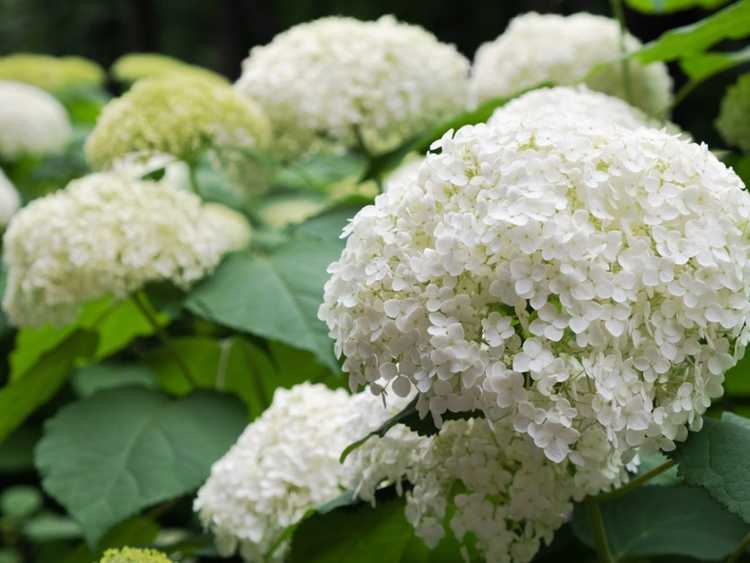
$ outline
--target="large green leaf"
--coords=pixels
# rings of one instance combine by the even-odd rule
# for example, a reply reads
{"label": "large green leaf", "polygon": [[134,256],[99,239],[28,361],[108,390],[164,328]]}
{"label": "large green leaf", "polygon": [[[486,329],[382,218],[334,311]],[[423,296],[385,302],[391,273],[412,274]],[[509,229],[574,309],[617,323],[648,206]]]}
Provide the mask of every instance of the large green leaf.
{"label": "large green leaf", "polygon": [[329,264],[337,259],[343,247],[343,242],[336,238],[328,239],[297,236],[266,255],[254,254],[248,251],[234,254],[225,259],[213,276],[194,289],[187,298],[186,305],[193,313],[223,325],[313,352],[320,361],[333,370],[339,369],[333,353],[333,345],[324,323],[317,318],[317,311],[322,300],[323,286],[328,277],[326,270]]}
{"label": "large green leaf", "polygon": [[154,373],[145,365],[141,363],[106,363],[92,364],[75,370],[71,378],[71,385],[78,395],[82,397],[90,396],[99,391],[116,387],[139,385],[147,387],[155,387],[156,382]]}
{"label": "large green leaf", "polygon": [[727,3],[729,0],[626,0],[627,5],[634,9],[645,13],[654,14],[660,14],[673,12],[693,8],[712,9]]}
{"label": "large green leaf", "polygon": [[750,0],[741,0],[693,24],[667,31],[655,40],[648,43],[632,55],[644,63],[673,60],[701,53],[718,42],[725,39],[741,39],[750,34]]}
{"label": "large green leaf", "polygon": [[671,455],[678,464],[678,473],[690,484],[701,486],[710,492],[712,496],[729,509],[743,518],[746,522],[750,522],[750,480],[747,475],[750,465],[750,420],[725,411],[720,420],[706,418],[702,431],[690,435],[684,443],[679,444],[677,448]]}
{"label": "large green leaf", "polygon": [[359,563],[397,563],[401,561],[405,550],[414,534],[404,515],[404,503],[402,499],[391,499],[379,502],[375,508],[363,503],[336,509],[323,514],[319,513],[303,521],[295,531],[290,555],[288,559],[288,563],[339,563],[343,561],[355,561]]}
{"label": "large green leaf", "polygon": [[[204,337],[185,337],[171,340],[172,348],[190,368],[191,374],[197,381],[200,387],[229,392],[237,395],[243,400],[253,418],[258,415],[270,405],[275,389],[280,386],[289,387],[305,380],[302,374],[294,373],[279,374],[267,354],[247,340],[240,337],[231,337],[222,340]],[[169,392],[176,395],[184,395],[193,388],[193,383],[188,381],[170,351],[164,348],[159,348],[150,353],[146,360],[151,369],[157,376],[162,387]]]}
{"label": "large green leaf", "polygon": [[97,340],[96,334],[83,330],[78,330],[69,336],[55,348],[41,355],[19,378],[0,390],[0,443],[33,412],[52,398],[65,382],[70,374],[77,360],[91,356],[96,348]]}
{"label": "large green leaf", "polygon": [[731,52],[707,52],[689,56],[680,60],[680,66],[683,71],[692,81],[700,82],[720,72],[722,72],[738,65],[750,62],[750,46],[739,51]]}
{"label": "large green leaf", "polygon": [[36,452],[36,465],[43,477],[43,486],[81,525],[87,540],[91,546],[111,527],[148,506],[183,495],[197,488],[209,475],[211,465],[226,452],[246,425],[246,413],[240,403],[228,396],[202,391],[176,401],[163,394],[138,387],[107,390],[66,407],[48,422]]}
{"label": "large green leaf", "polygon": [[[681,485],[673,487],[661,486],[644,486],[617,499],[602,503],[601,509],[611,551],[615,560],[645,556],[672,555],[683,555],[705,560],[715,560],[723,558],[734,551],[750,529],[739,517],[727,511],[704,490],[699,488]],[[574,511],[573,528],[578,538],[591,547],[594,543],[586,507],[579,504]]]}

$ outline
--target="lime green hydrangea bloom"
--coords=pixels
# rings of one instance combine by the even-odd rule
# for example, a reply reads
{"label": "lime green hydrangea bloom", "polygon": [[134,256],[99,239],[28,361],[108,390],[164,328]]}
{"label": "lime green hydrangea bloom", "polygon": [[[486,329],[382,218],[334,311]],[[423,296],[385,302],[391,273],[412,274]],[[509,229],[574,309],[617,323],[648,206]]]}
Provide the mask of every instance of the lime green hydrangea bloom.
{"label": "lime green hydrangea bloom", "polygon": [[10,80],[30,84],[52,93],[58,93],[73,88],[102,86],[106,74],[98,64],[84,58],[75,56],[58,57],[36,54],[19,53],[0,57],[0,80]]}
{"label": "lime green hydrangea bloom", "polygon": [[744,151],[750,151],[750,72],[742,76],[734,85],[729,88],[721,103],[720,113],[715,125],[725,141],[729,144],[738,147]]}
{"label": "lime green hydrangea bloom", "polygon": [[151,549],[141,549],[127,547],[120,549],[110,549],[106,551],[100,561],[100,563],[172,563],[168,557],[159,551]]}
{"label": "lime green hydrangea bloom", "polygon": [[201,152],[208,150],[234,183],[256,193],[265,183],[264,168],[257,155],[269,146],[271,135],[270,124],[264,113],[254,102],[235,91],[230,85],[183,76],[139,80],[124,96],[107,103],[86,143],[86,158],[94,169],[104,169],[130,154],[167,154],[189,163],[194,162]]}
{"label": "lime green hydrangea bloom", "polygon": [[116,60],[111,69],[111,73],[119,82],[132,83],[145,78],[152,78],[176,75],[207,79],[219,82],[228,83],[226,79],[217,73],[201,67],[188,64],[174,58],[164,55],[148,53],[132,53],[123,56]]}

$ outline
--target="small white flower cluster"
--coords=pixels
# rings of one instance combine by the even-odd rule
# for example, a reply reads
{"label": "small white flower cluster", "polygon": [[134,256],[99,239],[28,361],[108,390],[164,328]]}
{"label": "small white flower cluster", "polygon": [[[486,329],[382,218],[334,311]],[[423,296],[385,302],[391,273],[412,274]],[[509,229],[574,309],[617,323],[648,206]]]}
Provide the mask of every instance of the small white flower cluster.
{"label": "small white flower cluster", "polygon": [[[618,22],[609,18],[583,13],[566,16],[530,12],[516,17],[510,23],[506,31],[493,41],[482,45],[476,53],[471,80],[472,96],[478,101],[515,94],[544,82],[550,82],[556,85],[571,85],[585,81],[591,89],[624,98],[625,88],[621,65],[617,62],[620,57]],[[629,61],[629,69],[633,103],[651,115],[660,115],[669,107],[672,97],[672,81],[663,62],[644,66],[636,61]],[[626,37],[627,51],[637,50],[642,44],[629,33]],[[605,65],[593,73],[589,72],[600,63]]]}
{"label": "small white flower cluster", "polygon": [[427,127],[463,109],[467,101],[469,63],[453,46],[440,43],[432,34],[417,26],[401,23],[388,15],[370,23],[342,17],[329,17],[298,25],[279,35],[267,46],[254,47],[246,61],[237,88],[260,104],[271,119],[278,149],[290,157],[309,151],[324,148],[349,148],[361,145],[371,153],[385,152]]}
{"label": "small white flower cluster", "polygon": [[384,382],[399,396],[417,389],[421,414],[430,412],[439,425],[444,413],[481,409],[492,421],[510,417],[516,431],[529,435],[551,461],[574,463],[582,486],[593,491],[618,479],[637,447],[669,449],[702,423],[701,415],[722,390],[723,374],[743,352],[750,315],[750,197],[739,178],[705,147],[650,127],[629,128],[593,118],[546,115],[540,121],[532,112],[507,111],[500,126],[479,125],[448,133],[433,146],[413,183],[385,193],[357,214],[345,231],[349,239],[340,259],[331,265],[319,316],[327,323],[353,388],[367,385],[379,393]]}
{"label": "small white flower cluster", "polygon": [[360,497],[371,500],[380,475],[390,481],[407,480],[414,486],[406,494],[406,516],[420,538],[431,548],[435,548],[449,529],[461,544],[465,559],[470,560],[469,553],[476,553],[489,563],[526,563],[532,559],[542,544],[549,544],[555,531],[561,526],[572,511],[572,502],[586,496],[576,485],[566,466],[550,462],[528,437],[514,431],[511,423],[503,422],[492,426],[484,419],[448,420],[436,436],[420,437],[401,425],[394,426],[383,438],[372,438],[368,443],[370,451],[369,479],[360,486]]}
{"label": "small white flower cluster", "polygon": [[232,234],[219,229],[217,223],[207,212],[197,196],[161,183],[132,179],[126,175],[112,172],[93,174],[72,182],[63,190],[34,201],[14,215],[4,237],[4,259],[9,272],[6,291],[3,298],[3,308],[16,325],[64,324],[74,319],[81,304],[110,295],[121,298],[153,281],[168,280],[184,288],[211,272],[226,252],[234,248],[235,242]]}
{"label": "small white flower cluster", "polygon": [[0,168],[0,227],[6,226],[12,217],[20,207],[20,197],[15,187]]}
{"label": "small white flower cluster", "polygon": [[194,505],[203,523],[215,536],[219,552],[226,557],[237,551],[247,562],[281,561],[290,543],[286,540],[270,553],[286,527],[298,522],[307,510],[335,498],[352,486],[352,476],[359,473],[352,468],[364,453],[355,451],[342,466],[338,460],[345,447],[374,430],[405,406],[405,400],[396,400],[385,409],[382,399],[367,393],[351,396],[344,390],[331,390],[320,384],[303,383],[290,389],[277,389],[272,404],[261,416],[249,425],[229,452],[213,466],[210,477],[200,490]]}
{"label": "small white flower cluster", "polygon": [[59,151],[67,144],[72,135],[72,128],[66,110],[54,97],[37,87],[12,81],[0,81],[0,159],[13,160],[27,154],[42,155]]}

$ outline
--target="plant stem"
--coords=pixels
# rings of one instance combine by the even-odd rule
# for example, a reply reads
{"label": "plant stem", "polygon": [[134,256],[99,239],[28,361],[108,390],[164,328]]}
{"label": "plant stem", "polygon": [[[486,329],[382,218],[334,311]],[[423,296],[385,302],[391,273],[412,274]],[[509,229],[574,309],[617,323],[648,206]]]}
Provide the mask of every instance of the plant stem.
{"label": "plant stem", "polygon": [[591,498],[597,501],[603,501],[615,499],[633,490],[638,488],[653,478],[675,466],[675,462],[671,459],[630,481],[623,486],[613,491],[597,495]]}
{"label": "plant stem", "polygon": [[745,552],[750,544],[750,533],[747,533],[742,540],[738,546],[732,554],[730,554],[725,563],[734,563],[738,562]]}
{"label": "plant stem", "polygon": [[153,328],[155,333],[172,356],[175,361],[186,378],[194,387],[199,387],[198,381],[173,345],[170,339],[151,310],[151,307],[147,297],[141,290],[132,295],[133,302],[147,321]]}
{"label": "plant stem", "polygon": [[633,100],[631,82],[629,59],[627,55],[625,18],[623,4],[622,0],[609,0],[614,16],[618,20],[620,29],[619,40],[619,45],[622,58],[621,66],[625,98],[627,102],[632,104]]}
{"label": "plant stem", "polygon": [[599,563],[615,563],[615,559],[613,558],[609,548],[605,527],[600,507],[597,501],[593,498],[588,498],[585,502],[589,515],[592,528],[599,561]]}

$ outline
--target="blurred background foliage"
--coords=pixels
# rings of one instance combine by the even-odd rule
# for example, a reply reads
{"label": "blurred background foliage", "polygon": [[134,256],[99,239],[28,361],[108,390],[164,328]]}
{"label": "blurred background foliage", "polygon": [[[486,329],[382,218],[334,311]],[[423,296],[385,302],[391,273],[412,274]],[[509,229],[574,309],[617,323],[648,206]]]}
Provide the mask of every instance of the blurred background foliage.
{"label": "blurred background foliage", "polygon": [[[454,44],[470,59],[479,45],[498,36],[513,16],[526,11],[552,12],[566,14],[582,11],[603,14],[610,14],[609,0],[510,0],[457,2],[453,0],[305,0],[214,0],[209,2],[177,0],[72,0],[61,2],[46,0],[0,0],[0,54],[24,51],[63,55],[82,55],[93,59],[107,67],[118,57],[129,52],[161,52],[217,71],[234,80],[239,76],[242,61],[252,46],[267,43],[276,34],[295,24],[328,15],[344,15],[371,20],[385,14],[393,14],[400,19],[424,26],[444,41]],[[721,147],[721,142],[712,126],[723,91],[743,69],[739,69],[719,75],[693,93],[677,110],[674,116],[675,121],[712,146]],[[626,14],[627,24],[632,33],[645,41],[651,40],[670,28],[691,23],[706,15],[705,11],[695,9],[664,15],[647,15],[630,10]],[[678,86],[684,81],[678,69],[673,67],[672,72]],[[730,49],[738,45],[726,44],[721,46]]]}

